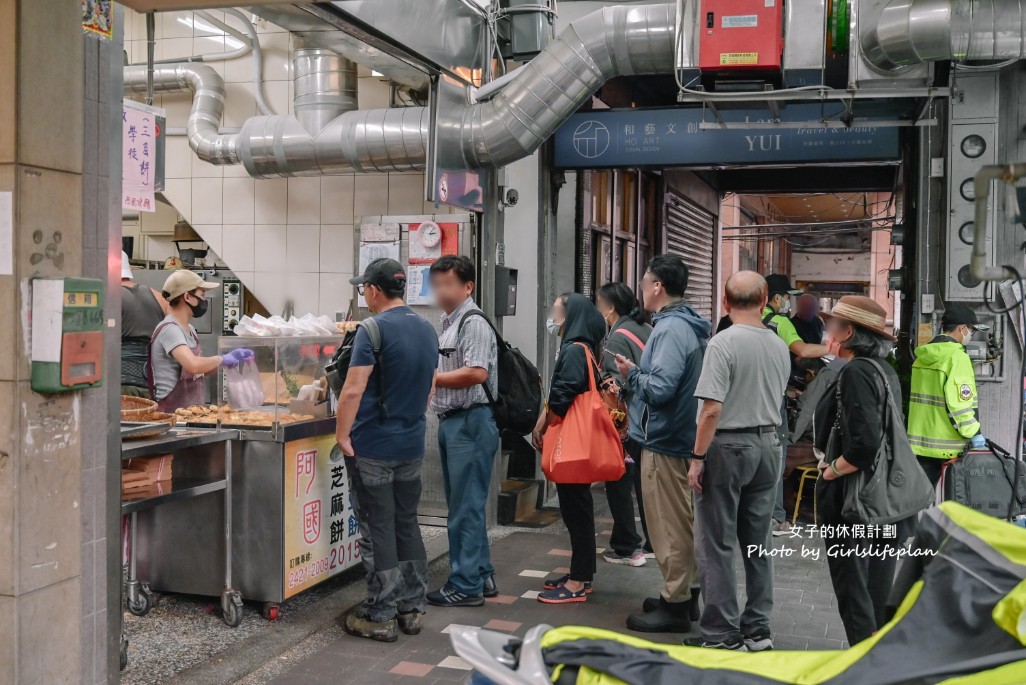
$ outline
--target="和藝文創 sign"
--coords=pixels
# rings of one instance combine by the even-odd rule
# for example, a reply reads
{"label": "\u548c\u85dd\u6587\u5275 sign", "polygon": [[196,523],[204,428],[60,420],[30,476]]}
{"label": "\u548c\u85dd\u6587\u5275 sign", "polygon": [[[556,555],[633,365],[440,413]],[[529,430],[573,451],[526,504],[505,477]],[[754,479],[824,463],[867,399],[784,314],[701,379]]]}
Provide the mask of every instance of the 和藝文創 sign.
{"label": "\u548c\u85dd\u6587\u5275 sign", "polygon": [[[712,114],[699,108],[604,110],[575,114],[557,130],[554,136],[554,163],[557,168],[602,168],[648,166],[710,166],[723,165],[892,161],[900,159],[899,128],[892,126],[878,126],[870,119],[854,122],[852,126],[824,127],[817,122],[836,120],[843,110],[843,103],[830,103],[828,107],[818,104],[791,104],[781,111],[779,120],[791,124],[787,127],[732,127],[746,123],[759,124],[775,121],[772,113],[749,110],[721,110],[720,115],[732,128],[703,128],[701,124],[716,122]],[[802,122],[810,122],[808,126],[794,126]]]}

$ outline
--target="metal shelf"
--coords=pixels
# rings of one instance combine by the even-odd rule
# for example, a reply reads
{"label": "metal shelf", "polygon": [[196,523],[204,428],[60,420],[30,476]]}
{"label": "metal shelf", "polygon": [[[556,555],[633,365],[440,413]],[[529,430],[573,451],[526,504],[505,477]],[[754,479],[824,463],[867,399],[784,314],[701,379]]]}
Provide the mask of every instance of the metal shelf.
{"label": "metal shelf", "polygon": [[239,439],[239,430],[195,429],[191,428],[185,429],[175,428],[165,435],[152,439],[127,442],[122,443],[121,460],[171,453],[202,445]]}
{"label": "metal shelf", "polygon": [[122,502],[121,508],[122,514],[127,514],[214,492],[225,490],[228,482],[224,479],[210,481],[201,479],[178,478],[171,482],[172,491],[152,497],[139,500]]}

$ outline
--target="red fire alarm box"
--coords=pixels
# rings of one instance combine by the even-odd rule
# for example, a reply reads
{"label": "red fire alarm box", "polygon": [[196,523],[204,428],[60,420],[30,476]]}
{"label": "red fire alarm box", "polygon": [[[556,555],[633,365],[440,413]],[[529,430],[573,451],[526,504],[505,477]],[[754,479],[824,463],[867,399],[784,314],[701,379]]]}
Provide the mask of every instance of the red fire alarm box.
{"label": "red fire alarm box", "polygon": [[699,18],[699,62],[702,72],[781,70],[783,45],[783,0],[702,0]]}

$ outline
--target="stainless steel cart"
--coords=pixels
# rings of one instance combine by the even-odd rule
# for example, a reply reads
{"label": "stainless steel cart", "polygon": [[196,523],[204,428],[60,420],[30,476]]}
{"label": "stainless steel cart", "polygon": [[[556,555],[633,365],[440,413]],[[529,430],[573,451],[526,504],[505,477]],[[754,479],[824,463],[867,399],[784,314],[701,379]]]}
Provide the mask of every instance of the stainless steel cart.
{"label": "stainless steel cart", "polygon": [[[220,594],[223,621],[233,628],[240,624],[242,615],[242,595],[232,587],[232,441],[239,438],[238,430],[190,429],[175,429],[165,435],[157,438],[123,443],[121,455],[122,460],[168,454],[179,458],[174,467],[175,474],[165,493],[137,500],[122,501],[122,514],[128,516],[130,543],[128,563],[129,567],[126,602],[128,610],[136,616],[145,616],[152,607],[154,596],[148,581],[140,581],[137,576],[138,538],[138,513],[214,493],[223,492],[224,585]],[[220,546],[215,539],[206,541],[212,550]],[[202,539],[206,533],[202,530],[193,532],[198,539]],[[221,470],[214,465],[218,462],[224,465]]]}
{"label": "stainless steel cart", "polygon": [[[262,616],[272,621],[280,616],[280,603],[360,563],[359,528],[350,500],[346,461],[333,453],[335,418],[331,417],[265,429],[251,428],[239,431],[233,445],[231,474],[234,547],[232,551],[235,587],[248,601],[260,603]],[[218,567],[211,563],[213,552],[197,533],[218,518],[221,502],[210,498],[201,498],[139,514],[138,567],[156,591],[203,595],[215,593],[219,582]]]}

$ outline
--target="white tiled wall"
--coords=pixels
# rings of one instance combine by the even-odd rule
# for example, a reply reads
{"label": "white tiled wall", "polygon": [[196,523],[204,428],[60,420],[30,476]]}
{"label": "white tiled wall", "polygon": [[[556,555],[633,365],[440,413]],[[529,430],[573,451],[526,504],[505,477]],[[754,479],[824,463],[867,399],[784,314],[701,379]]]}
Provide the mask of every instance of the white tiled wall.
{"label": "white tiled wall", "polygon": [[[424,202],[422,174],[357,175],[263,180],[250,179],[242,166],[219,168],[196,159],[183,135],[167,140],[165,195],[226,265],[233,270],[272,313],[281,311],[287,299],[293,299],[296,313],[311,312],[330,315],[347,309],[352,290],[347,282],[354,270],[353,229],[362,215],[438,213],[449,211],[445,206],[438,210]],[[190,12],[159,13],[156,30],[156,59],[222,52],[237,47],[226,38]],[[256,22],[264,54],[264,93],[269,105],[278,114],[290,113],[292,92],[291,69],[292,36],[272,23]],[[252,91],[253,64],[251,55],[236,60],[208,63],[226,79],[226,100],[223,127],[234,128],[258,113]],[[145,16],[126,9],[125,44],[131,62],[146,61]],[[389,85],[360,68],[359,103],[362,108],[388,107]],[[191,95],[183,94],[157,94],[154,103],[167,109],[169,128],[184,128],[191,106]],[[148,236],[137,250],[137,256],[153,259],[169,257],[173,249],[167,241]],[[211,14],[235,27],[241,26],[236,18],[213,10]]]}

